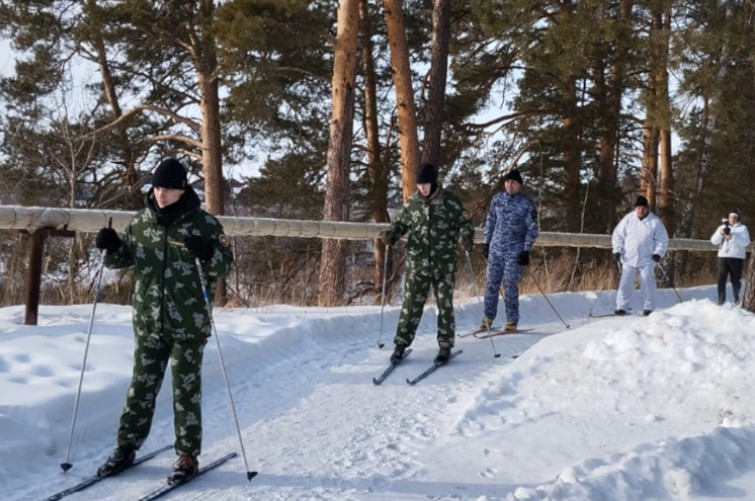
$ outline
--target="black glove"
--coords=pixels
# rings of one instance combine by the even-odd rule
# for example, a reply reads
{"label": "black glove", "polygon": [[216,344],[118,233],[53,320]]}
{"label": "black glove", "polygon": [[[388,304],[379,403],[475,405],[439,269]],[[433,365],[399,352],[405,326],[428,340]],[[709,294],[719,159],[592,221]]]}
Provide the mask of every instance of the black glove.
{"label": "black glove", "polygon": [[121,247],[121,240],[114,229],[107,227],[100,229],[96,236],[95,245],[98,249],[107,251],[107,254],[113,254]]}
{"label": "black glove", "polygon": [[198,258],[202,261],[205,261],[211,257],[214,251],[214,247],[211,241],[195,235],[189,235],[184,240],[184,245],[193,258]]}
{"label": "black glove", "polygon": [[484,245],[483,243],[482,253],[485,259],[488,259],[489,253],[489,244],[485,243]]}
{"label": "black glove", "polygon": [[380,231],[380,238],[383,243],[388,246],[392,245],[395,243],[396,239],[393,233],[390,230]]}
{"label": "black glove", "polygon": [[723,230],[723,231],[725,235],[729,235],[731,232],[731,228],[729,226],[725,226]]}
{"label": "black glove", "polygon": [[522,251],[518,256],[517,261],[519,265],[525,266],[529,265],[529,251]]}
{"label": "black glove", "polygon": [[613,255],[616,262],[620,262],[621,260],[621,253],[617,252],[613,253]]}
{"label": "black glove", "polygon": [[465,239],[462,241],[462,245],[465,250],[465,251],[470,252],[473,250],[473,240],[469,239]]}
{"label": "black glove", "polygon": [[660,262],[661,258],[661,256],[657,254],[653,254],[652,256],[652,260],[657,263]]}

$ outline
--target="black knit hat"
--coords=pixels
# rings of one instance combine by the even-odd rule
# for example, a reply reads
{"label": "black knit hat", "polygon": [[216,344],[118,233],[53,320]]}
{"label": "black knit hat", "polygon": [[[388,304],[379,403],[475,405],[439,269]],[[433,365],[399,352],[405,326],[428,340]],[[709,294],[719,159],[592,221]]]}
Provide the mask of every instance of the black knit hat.
{"label": "black knit hat", "polygon": [[187,175],[185,167],[177,160],[173,158],[169,158],[162,161],[155,170],[152,177],[152,186],[156,187],[172,189],[186,189],[187,185]]}
{"label": "black knit hat", "polygon": [[639,196],[638,196],[635,202],[634,207],[642,206],[643,207],[649,207],[649,204],[647,198],[641,195]]}
{"label": "black knit hat", "polygon": [[523,184],[523,180],[521,175],[518,169],[514,169],[505,174],[503,178],[504,182],[508,180],[512,180],[516,181],[521,185]]}
{"label": "black knit hat", "polygon": [[437,171],[436,167],[432,164],[428,163],[423,163],[420,167],[416,182],[418,184],[422,184],[426,183],[435,184],[437,183]]}

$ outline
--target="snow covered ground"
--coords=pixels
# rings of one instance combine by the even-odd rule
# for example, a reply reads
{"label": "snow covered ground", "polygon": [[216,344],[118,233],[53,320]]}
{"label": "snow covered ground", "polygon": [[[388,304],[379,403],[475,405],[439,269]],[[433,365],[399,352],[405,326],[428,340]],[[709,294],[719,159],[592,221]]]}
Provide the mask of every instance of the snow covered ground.
{"label": "snow covered ground", "polygon": [[[465,352],[413,388],[404,381],[426,369],[436,352],[434,308],[428,306],[410,357],[379,387],[371,381],[386,366],[398,313],[397,306],[385,307],[384,349],[378,350],[380,307],[330,309],[278,307],[255,310],[215,310],[215,319],[237,409],[249,466],[261,473],[249,483],[240,457],[175,491],[166,499],[291,501],[456,500],[755,500],[755,342],[755,316],[731,305],[715,306],[713,287],[679,290],[685,301],[679,304],[673,290],[660,291],[660,307],[651,315],[591,319],[587,313],[612,311],[614,292],[552,294],[548,297],[571,328],[566,329],[541,295],[522,296],[520,325],[533,331],[487,340],[464,338],[456,342]],[[41,500],[91,474],[114,446],[114,436],[130,373],[132,352],[131,308],[104,304],[98,305],[70,458],[72,470],[62,473],[91,306],[41,307],[38,327],[23,326],[23,306],[0,309],[0,500]],[[205,464],[230,451],[240,451],[214,339],[209,340],[204,369],[204,449],[200,461]],[[168,452],[147,463],[71,496],[71,500],[133,500],[163,483],[174,457]],[[152,432],[141,453],[173,442],[169,392],[162,391]],[[473,329],[482,314],[477,298],[457,306],[458,332]]]}

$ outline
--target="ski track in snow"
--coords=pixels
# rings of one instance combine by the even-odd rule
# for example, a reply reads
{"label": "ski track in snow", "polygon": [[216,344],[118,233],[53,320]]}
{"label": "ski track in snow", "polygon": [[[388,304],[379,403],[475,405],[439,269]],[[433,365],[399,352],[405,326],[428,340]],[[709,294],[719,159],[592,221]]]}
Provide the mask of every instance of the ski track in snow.
{"label": "ski track in snow", "polygon": [[[675,418],[656,418],[663,409],[642,409],[631,414],[615,441],[623,445],[624,454],[604,456],[617,448],[597,441],[589,444],[590,429],[617,430],[617,423],[606,416],[623,405],[620,394],[613,400],[591,402],[589,391],[571,396],[585,402],[584,415],[564,415],[539,403],[538,392],[558,392],[575,387],[568,379],[591,377],[583,371],[573,373],[550,371],[549,335],[566,330],[537,296],[523,297],[522,308],[532,321],[533,332],[492,338],[501,357],[494,360],[490,339],[459,338],[456,346],[465,352],[413,388],[404,381],[428,368],[436,352],[434,308],[426,308],[411,355],[378,387],[370,382],[387,364],[399,308],[386,309],[382,351],[376,347],[375,309],[311,310],[277,308],[270,311],[216,310],[215,316],[250,468],[261,473],[248,483],[241,456],[167,495],[164,499],[289,501],[464,500],[487,501],[549,499],[555,490],[589,493],[590,483],[574,480],[588,476],[594,482],[619,482],[627,470],[667,472],[657,481],[682,495],[695,491],[694,468],[684,460],[699,461],[698,468],[720,468],[733,475],[754,465],[755,429],[715,427],[737,416],[736,403],[723,402],[697,437],[672,440]],[[92,473],[112,447],[124,390],[114,395],[98,396],[110,435],[93,437],[94,446],[83,431],[74,443],[74,470],[50,475],[51,464],[59,464],[66,442],[65,416],[53,438],[34,445],[47,455],[38,470],[9,486],[6,501],[42,499]],[[215,339],[210,339],[204,360],[203,405],[204,442],[200,465],[239,448],[224,382],[220,374]],[[73,500],[134,500],[162,484],[174,458],[169,451],[136,468],[67,498]],[[151,434],[143,453],[172,441],[173,431],[169,392],[163,387]],[[710,430],[732,442],[732,458],[707,457],[706,446]],[[458,332],[470,329],[479,318],[478,302],[457,307]],[[570,455],[569,436],[594,451],[594,459],[582,460]],[[650,374],[647,381],[610,381],[614,385],[651,393],[654,382]],[[575,332],[576,362],[589,361],[590,350],[611,348],[579,345],[579,332]],[[679,464],[658,464],[657,449],[677,451]],[[130,330],[130,308],[110,307],[122,318],[115,330]],[[618,332],[615,343],[627,342],[628,350],[616,350],[619,357],[643,356]],[[59,323],[81,323],[85,332],[86,315],[49,320],[49,330]],[[588,298],[603,309],[610,309],[613,297],[608,293]],[[612,333],[636,319],[604,320]],[[29,360],[0,360],[0,371],[9,371]],[[477,459],[460,466],[453,453],[461,451]],[[568,319],[575,329],[589,321],[586,310],[581,317]],[[555,449],[546,433],[550,423],[560,439]],[[91,366],[104,365],[93,349]],[[542,341],[536,356],[524,352]],[[638,426],[644,426],[642,442],[636,437]],[[707,396],[701,386],[701,413]],[[672,306],[674,297],[667,293],[666,302]],[[701,353],[690,353],[691,364]],[[267,317],[275,332],[265,326]]]}

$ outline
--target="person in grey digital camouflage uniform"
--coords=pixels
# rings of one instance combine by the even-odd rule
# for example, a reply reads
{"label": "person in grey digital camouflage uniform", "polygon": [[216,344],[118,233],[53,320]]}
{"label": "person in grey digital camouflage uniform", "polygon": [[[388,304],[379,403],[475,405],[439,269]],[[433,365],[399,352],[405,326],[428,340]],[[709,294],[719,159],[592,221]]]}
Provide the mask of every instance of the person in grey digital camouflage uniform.
{"label": "person in grey digital camouflage uniform", "polygon": [[217,219],[200,208],[200,199],[187,181],[186,169],[179,161],[169,158],[160,163],[153,175],[151,188],[146,197],[146,207],[136,214],[120,237],[111,228],[104,228],[97,234],[96,247],[106,252],[104,264],[110,268],[134,267],[133,321],[135,345],[133,374],[117,435],[117,447],[97,473],[102,477],[117,474],[133,462],[135,454],[147,438],[155,409],[155,403],[168,363],[172,374],[176,462],[169,482],[179,482],[195,474],[198,469],[197,457],[201,451],[201,370],[204,348],[211,331],[211,320],[204,299],[195,259],[200,258],[210,294],[214,292],[217,281],[225,277],[231,268],[233,259],[229,244]]}
{"label": "person in grey digital camouflage uniform", "polygon": [[434,363],[442,364],[447,362],[455,340],[455,321],[453,307],[453,296],[456,272],[458,240],[461,235],[466,250],[473,248],[474,228],[458,198],[438,184],[436,167],[431,164],[422,164],[417,179],[418,191],[409,197],[389,229],[381,233],[381,237],[386,245],[392,245],[408,232],[409,234],[407,248],[405,294],[395,338],[395,348],[391,358],[391,363],[398,363],[403,357],[405,349],[412,343],[421,318],[429,290],[431,286],[437,302],[438,314],[437,340],[440,348]]}
{"label": "person in grey digital camouflage uniform", "polygon": [[515,332],[519,321],[519,293],[518,284],[523,272],[523,266],[529,265],[529,254],[538,235],[538,228],[536,207],[532,199],[520,191],[523,181],[520,172],[514,168],[504,176],[504,191],[495,195],[491,201],[483,233],[483,253],[488,261],[487,270],[487,279],[484,304],[484,317],[480,325],[480,329],[489,329],[497,313],[499,289],[503,280],[505,310],[507,320],[504,331]]}

